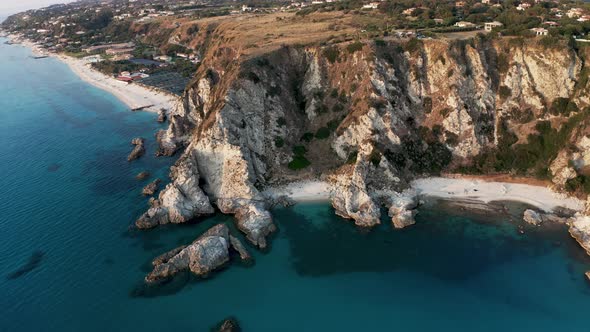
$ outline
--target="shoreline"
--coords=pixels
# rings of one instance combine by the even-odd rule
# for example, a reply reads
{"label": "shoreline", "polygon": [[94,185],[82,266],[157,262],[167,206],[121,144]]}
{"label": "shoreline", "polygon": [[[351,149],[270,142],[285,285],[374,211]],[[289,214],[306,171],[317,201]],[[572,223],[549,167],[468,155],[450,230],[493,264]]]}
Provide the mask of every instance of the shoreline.
{"label": "shoreline", "polygon": [[78,77],[83,81],[112,95],[132,110],[140,110],[152,112],[157,112],[161,109],[165,109],[167,113],[172,110],[180,97],[158,90],[134,83],[127,83],[119,81],[114,78],[96,70],[91,67],[89,62],[71,57],[64,54],[50,53],[43,51],[34,43],[18,36],[14,35],[7,36],[10,40],[19,39],[19,44],[31,50],[33,55],[43,54],[56,59],[63,63]]}
{"label": "shoreline", "polygon": [[[482,178],[463,178],[456,176],[450,177],[431,177],[419,179],[412,181],[410,191],[414,191],[416,195],[449,200],[457,200],[471,202],[480,202],[486,204],[497,201],[513,201],[527,204],[548,213],[559,207],[566,208],[578,212],[584,211],[586,202],[572,196],[556,192],[545,186],[523,183],[487,181]],[[285,196],[297,202],[330,201],[330,185],[327,181],[315,180],[304,180],[274,187],[270,187],[263,191],[263,195],[270,198],[277,198]]]}

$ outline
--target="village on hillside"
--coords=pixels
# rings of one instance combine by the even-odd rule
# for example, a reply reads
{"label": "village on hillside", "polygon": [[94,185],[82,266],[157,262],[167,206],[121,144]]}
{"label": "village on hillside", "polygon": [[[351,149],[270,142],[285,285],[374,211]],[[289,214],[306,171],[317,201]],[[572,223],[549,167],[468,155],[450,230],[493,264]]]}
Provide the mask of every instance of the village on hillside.
{"label": "village on hillside", "polygon": [[[481,33],[503,36],[538,37],[546,45],[557,44],[557,40],[568,39],[583,44],[590,41],[590,5],[580,1],[538,0],[508,1],[504,0],[451,1],[421,0],[386,1],[336,0],[292,1],[272,0],[268,1],[224,1],[113,0],[109,1],[82,1],[64,5],[56,5],[11,16],[1,26],[8,33],[17,33],[28,40],[33,40],[44,52],[61,53],[78,58],[123,82],[139,82],[180,95],[201,61],[201,49],[181,42],[174,37],[161,40],[146,37],[152,29],[162,26],[171,31],[175,28],[196,22],[194,26],[186,29],[187,34],[198,33],[198,21],[213,18],[245,19],[249,20],[266,15],[275,15],[277,24],[286,19],[293,20],[302,19],[313,13],[340,12],[351,17],[347,32],[355,31],[341,40],[389,38],[466,38]],[[340,30],[334,22],[333,31]]]}

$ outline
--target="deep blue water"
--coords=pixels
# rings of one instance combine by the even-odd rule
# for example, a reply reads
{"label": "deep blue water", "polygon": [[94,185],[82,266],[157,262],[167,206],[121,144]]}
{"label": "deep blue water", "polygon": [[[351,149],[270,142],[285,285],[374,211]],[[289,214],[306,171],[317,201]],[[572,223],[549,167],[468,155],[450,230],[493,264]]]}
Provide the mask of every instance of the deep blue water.
{"label": "deep blue water", "polygon": [[[142,287],[143,276],[148,272],[150,259],[162,252],[193,240],[205,229],[218,222],[231,223],[232,218],[219,215],[189,225],[171,226],[141,233],[128,228],[147,204],[139,194],[143,183],[133,177],[145,169],[164,179],[173,160],[154,158],[154,133],[159,127],[153,114],[130,112],[113,97],[80,81],[66,66],[53,59],[32,60],[24,47],[2,45],[0,40],[0,261],[0,331],[204,331],[226,316],[236,316],[246,331],[497,331],[501,329],[549,331],[588,331],[587,318],[590,307],[590,287],[583,276],[590,262],[562,227],[528,228],[524,237],[517,233],[518,220],[507,215],[485,216],[465,213],[439,205],[422,208],[416,225],[401,231],[393,230],[387,223],[372,232],[362,232],[338,217],[326,203],[303,204],[273,212],[280,230],[266,254],[254,250],[255,266],[243,266],[237,262],[207,280],[195,280],[186,274],[157,290]],[[137,162],[127,163],[126,156],[131,149],[129,141],[138,135],[148,139],[148,154]],[[513,205],[516,215],[524,207]]]}

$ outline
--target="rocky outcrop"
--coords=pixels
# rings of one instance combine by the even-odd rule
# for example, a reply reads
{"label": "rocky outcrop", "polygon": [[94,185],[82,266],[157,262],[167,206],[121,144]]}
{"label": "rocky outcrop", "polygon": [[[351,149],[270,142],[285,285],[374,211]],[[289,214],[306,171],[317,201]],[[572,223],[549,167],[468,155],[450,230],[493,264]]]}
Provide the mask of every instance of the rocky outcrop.
{"label": "rocky outcrop", "polygon": [[266,248],[267,244],[266,237],[275,231],[276,231],[276,227],[273,222],[271,214],[260,204],[252,204],[239,208],[235,213],[238,228],[245,233],[248,240],[255,245],[261,248]]}
{"label": "rocky outcrop", "polygon": [[196,275],[201,276],[205,276],[211,272],[219,268],[229,261],[229,249],[230,243],[228,227],[222,223],[211,228],[189,245],[183,248],[177,248],[160,256],[153,261],[154,269],[145,278],[146,283],[151,284],[157,283],[168,279],[182,271],[189,270]]}
{"label": "rocky outcrop", "polygon": [[[523,220],[528,223],[532,225],[538,226],[545,222],[560,223],[564,224],[569,222],[569,217],[565,216],[558,215],[554,213],[549,213],[537,211],[530,209],[526,209],[523,215]],[[565,210],[562,215],[568,214]]]}
{"label": "rocky outcrop", "polygon": [[128,161],[132,161],[137,159],[144,155],[145,154],[144,139],[142,138],[134,138],[131,142],[132,145],[134,145],[134,148],[127,158]]}
{"label": "rocky outcrop", "polygon": [[572,222],[570,224],[569,233],[580,245],[590,256],[590,217],[583,215],[579,215],[574,217]]}
{"label": "rocky outcrop", "polygon": [[[178,176],[166,187],[138,223],[150,226],[175,221],[183,222],[214,205],[223,213],[235,215],[238,227],[252,243],[260,247],[267,246],[266,237],[275,230],[267,201],[259,190],[278,180],[296,180],[302,177],[327,178],[332,186],[331,201],[337,215],[354,220],[356,225],[368,227],[380,224],[381,207],[386,207],[395,227],[401,228],[414,223],[415,200],[395,200],[413,178],[439,173],[447,169],[470,166],[475,157],[485,157],[510,135],[510,145],[524,144],[540,119],[551,120],[556,130],[568,119],[564,116],[548,115],[547,109],[559,98],[573,97],[582,64],[575,51],[569,49],[543,48],[534,41],[518,44],[502,39],[477,38],[467,41],[426,40],[409,49],[404,42],[391,41],[375,44],[366,41],[358,51],[350,52],[341,45],[329,46],[336,60],[326,56],[327,47],[284,47],[275,51],[242,59],[238,50],[229,47],[205,53],[193,83],[186,91],[181,102],[169,114],[169,128],[158,133],[159,155],[171,155],[184,148],[182,159],[191,159],[190,167],[199,175],[191,186],[182,185],[193,175]],[[551,170],[562,186],[572,177],[570,157],[565,154]],[[295,160],[294,147],[299,151],[305,150],[310,165],[301,170],[288,164]],[[500,162],[489,158],[478,162],[493,168]],[[205,194],[209,203],[196,210],[194,201],[204,202]],[[190,186],[196,193],[185,195]]]}
{"label": "rocky outcrop", "polygon": [[161,123],[165,122],[167,118],[166,111],[165,109],[161,109],[158,111],[158,115],[157,122]]}
{"label": "rocky outcrop", "polygon": [[155,179],[155,180],[144,187],[142,191],[142,195],[147,196],[152,196],[158,189],[158,187],[161,181],[160,179]]}
{"label": "rocky outcrop", "polygon": [[543,222],[542,216],[537,212],[533,210],[529,209],[528,209],[524,211],[523,219],[524,221],[532,225],[538,226],[539,225]]}
{"label": "rocky outcrop", "polygon": [[331,191],[331,201],[337,215],[349,219],[353,219],[356,225],[366,227],[371,227],[380,223],[380,209],[369,195],[365,180],[368,170],[368,166],[366,162],[360,162],[353,165],[347,166],[332,177],[333,185]]}
{"label": "rocky outcrop", "polygon": [[137,228],[151,228],[159,225],[171,223],[183,223],[198,217],[214,213],[214,210],[207,197],[199,186],[200,176],[198,172],[198,168],[194,155],[186,154],[172,167],[171,174],[172,183],[168,184],[160,193],[157,199],[150,200],[150,208],[136,222]]}
{"label": "rocky outcrop", "polygon": [[391,197],[391,201],[388,213],[392,220],[393,226],[400,229],[412,225],[416,223],[414,218],[417,213],[418,202],[417,197],[415,192],[407,191],[401,194]]}

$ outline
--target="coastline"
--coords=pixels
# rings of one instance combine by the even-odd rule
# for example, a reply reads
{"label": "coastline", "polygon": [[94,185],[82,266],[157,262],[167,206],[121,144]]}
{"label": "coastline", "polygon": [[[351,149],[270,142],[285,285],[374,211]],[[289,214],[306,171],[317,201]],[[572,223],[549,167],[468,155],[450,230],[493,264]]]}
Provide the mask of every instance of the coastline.
{"label": "coastline", "polygon": [[63,54],[49,53],[44,53],[33,43],[27,40],[14,35],[9,35],[8,38],[12,40],[19,39],[21,45],[32,50],[33,55],[40,54],[44,54],[57,59],[68,66],[72,72],[78,76],[83,81],[111,94],[132,110],[141,110],[153,112],[157,112],[163,109],[168,113],[175,105],[180,97],[156,89],[133,83],[129,83],[122,82],[91,68],[90,63],[83,60],[74,58]]}
{"label": "coastline", "polygon": [[[523,183],[487,181],[482,178],[463,178],[454,176],[452,177],[431,177],[414,180],[411,184],[410,192],[414,192],[418,195],[436,198],[470,201],[477,201],[487,204],[496,201],[514,201],[528,204],[545,212],[550,212],[560,206],[578,212],[584,212],[585,202],[577,198],[556,192],[545,186]],[[290,183],[286,185],[268,188],[263,193],[266,197],[276,198],[285,196],[297,202],[316,201],[330,201],[330,185],[327,181],[315,180],[305,180]]]}

